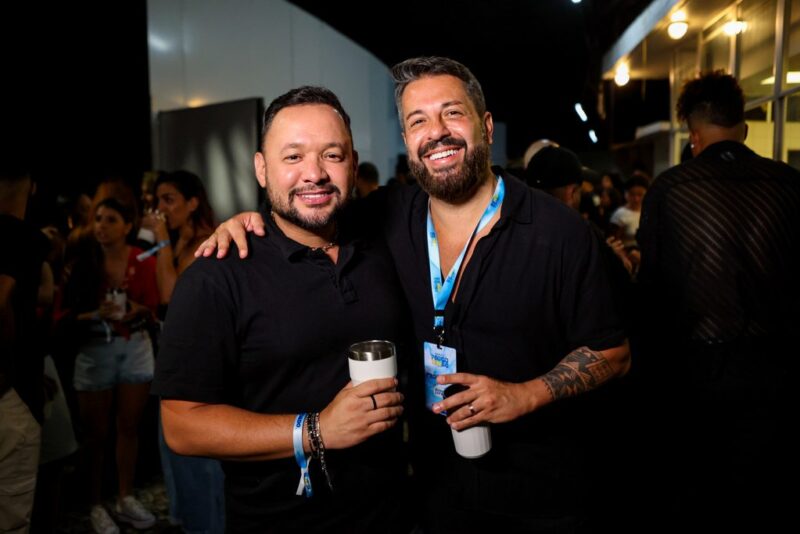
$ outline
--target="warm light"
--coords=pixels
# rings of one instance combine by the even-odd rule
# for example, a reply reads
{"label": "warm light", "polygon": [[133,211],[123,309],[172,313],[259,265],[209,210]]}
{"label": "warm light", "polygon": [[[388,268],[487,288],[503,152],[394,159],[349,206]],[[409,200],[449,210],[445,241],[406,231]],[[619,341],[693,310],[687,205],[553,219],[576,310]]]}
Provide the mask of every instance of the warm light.
{"label": "warm light", "polygon": [[587,122],[588,118],[580,103],[576,103],[574,107],[576,112],[580,118],[583,122]]}
{"label": "warm light", "polygon": [[687,16],[685,11],[683,10],[679,10],[672,14],[670,18],[671,22],[678,22],[683,21],[683,22],[687,21]]}
{"label": "warm light", "polygon": [[194,108],[203,106],[207,104],[207,100],[202,98],[192,98],[194,99],[190,99],[187,103],[187,107]]}
{"label": "warm light", "polygon": [[592,142],[596,144],[598,142],[598,138],[594,130],[590,130],[589,132],[589,136]]}
{"label": "warm light", "polygon": [[685,36],[688,30],[688,23],[683,21],[677,21],[669,24],[667,29],[669,37],[675,40],[680,39]]}
{"label": "warm light", "polygon": [[[800,71],[789,71],[786,75],[786,84],[800,84]],[[760,85],[774,85],[775,81],[774,76],[771,76],[761,81]]]}
{"label": "warm light", "polygon": [[724,24],[723,29],[724,33],[729,36],[733,36],[741,33],[746,30],[748,24],[744,21],[736,20],[734,21],[730,21]]}
{"label": "warm light", "polygon": [[623,62],[618,65],[616,69],[614,78],[615,82],[618,86],[624,86],[629,82],[630,78],[630,74],[628,64]]}

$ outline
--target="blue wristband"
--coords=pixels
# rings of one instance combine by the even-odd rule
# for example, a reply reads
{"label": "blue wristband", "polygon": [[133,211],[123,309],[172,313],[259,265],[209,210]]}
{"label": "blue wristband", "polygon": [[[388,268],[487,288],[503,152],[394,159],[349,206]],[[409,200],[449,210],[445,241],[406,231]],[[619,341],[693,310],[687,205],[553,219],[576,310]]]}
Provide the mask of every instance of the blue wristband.
{"label": "blue wristband", "polygon": [[296,416],[293,429],[293,443],[294,455],[300,470],[300,479],[297,491],[297,495],[303,494],[303,489],[307,498],[311,498],[313,494],[309,471],[309,463],[306,458],[303,445],[303,428],[308,413],[301,413]]}
{"label": "blue wristband", "polygon": [[148,250],[141,253],[136,256],[136,259],[140,262],[153,255],[166,246],[170,245],[170,240],[162,240]]}

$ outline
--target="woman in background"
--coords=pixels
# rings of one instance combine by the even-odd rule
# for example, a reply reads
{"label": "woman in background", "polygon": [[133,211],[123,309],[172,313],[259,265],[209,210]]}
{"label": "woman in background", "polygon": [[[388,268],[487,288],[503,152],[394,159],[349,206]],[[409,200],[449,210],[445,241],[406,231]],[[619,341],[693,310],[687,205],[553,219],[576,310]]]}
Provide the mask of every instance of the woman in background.
{"label": "woman in background", "polygon": [[138,428],[148,397],[154,369],[153,349],[146,327],[157,307],[159,300],[155,274],[155,262],[152,257],[140,262],[136,256],[143,251],[128,244],[127,239],[133,227],[134,211],[114,198],[106,198],[96,204],[93,221],[93,236],[80,242],[69,271],[63,294],[62,319],[68,317],[83,327],[88,336],[81,344],[75,361],[73,383],[78,396],[79,408],[90,467],[91,524],[95,532],[105,534],[119,533],[118,527],[101,503],[104,460],[112,409],[115,405],[118,497],[113,513],[116,518],[137,528],[149,528],[155,524],[155,518],[132,494],[135,467],[138,451]]}
{"label": "woman in background", "polygon": [[[212,211],[205,190],[200,178],[186,170],[161,174],[155,181],[155,211],[144,214],[143,227],[152,231],[160,248],[157,253],[157,276],[161,307],[161,319],[166,315],[166,309],[179,276],[195,260],[194,249],[214,232],[215,224]],[[223,532],[224,528],[224,478],[219,462],[212,459],[177,455],[168,448],[163,438],[163,432],[159,424],[160,450],[166,485],[170,503],[170,518],[172,522],[180,524],[185,533]]]}

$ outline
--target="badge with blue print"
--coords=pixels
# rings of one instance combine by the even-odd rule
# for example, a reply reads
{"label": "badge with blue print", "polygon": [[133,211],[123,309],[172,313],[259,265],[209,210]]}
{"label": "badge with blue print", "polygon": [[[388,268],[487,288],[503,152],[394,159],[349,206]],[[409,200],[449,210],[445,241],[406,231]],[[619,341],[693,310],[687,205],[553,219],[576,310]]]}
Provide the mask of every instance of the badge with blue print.
{"label": "badge with blue print", "polygon": [[440,385],[436,383],[436,377],[445,374],[451,374],[456,372],[456,349],[445,346],[438,346],[436,343],[424,342],[424,351],[425,387],[426,406],[431,411],[434,404],[443,400],[443,395],[446,385]]}

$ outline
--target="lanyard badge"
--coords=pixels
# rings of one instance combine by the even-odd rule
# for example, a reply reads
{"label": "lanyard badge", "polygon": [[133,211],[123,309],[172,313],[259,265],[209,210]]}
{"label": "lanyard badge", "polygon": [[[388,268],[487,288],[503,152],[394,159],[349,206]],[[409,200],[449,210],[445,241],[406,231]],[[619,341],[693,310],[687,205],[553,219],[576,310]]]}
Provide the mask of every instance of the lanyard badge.
{"label": "lanyard badge", "polygon": [[496,187],[489,203],[467,242],[451,268],[447,276],[443,277],[441,269],[438,241],[433,223],[429,203],[427,218],[427,231],[431,287],[434,309],[434,321],[433,330],[436,343],[423,343],[426,390],[426,406],[431,410],[434,403],[443,400],[443,387],[436,385],[436,376],[443,374],[456,373],[456,352],[453,348],[444,346],[445,325],[444,318],[445,308],[460,275],[461,266],[467,251],[476,235],[482,231],[494,216],[501,205],[504,197],[505,189],[503,180],[499,175]]}

